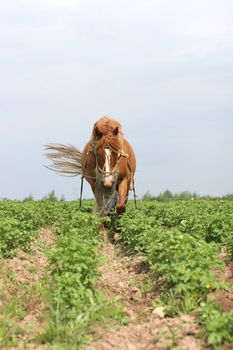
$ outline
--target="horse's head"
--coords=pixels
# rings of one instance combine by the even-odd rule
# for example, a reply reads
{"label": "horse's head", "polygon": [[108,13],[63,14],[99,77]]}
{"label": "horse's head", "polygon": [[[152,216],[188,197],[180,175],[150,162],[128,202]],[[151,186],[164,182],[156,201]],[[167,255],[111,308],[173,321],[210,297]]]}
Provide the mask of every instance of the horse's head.
{"label": "horse's head", "polygon": [[96,166],[97,178],[99,182],[104,188],[109,190],[116,184],[118,173],[118,160],[119,156],[117,152],[111,149],[108,144],[104,144],[95,149],[94,147],[94,152],[96,160]]}
{"label": "horse's head", "polygon": [[92,143],[94,148],[94,152],[96,160],[96,165],[97,177],[101,184],[105,189],[112,189],[116,183],[118,174],[118,158],[121,153],[122,149],[122,138],[121,125],[116,121],[112,119],[104,117],[95,123],[92,135]]}

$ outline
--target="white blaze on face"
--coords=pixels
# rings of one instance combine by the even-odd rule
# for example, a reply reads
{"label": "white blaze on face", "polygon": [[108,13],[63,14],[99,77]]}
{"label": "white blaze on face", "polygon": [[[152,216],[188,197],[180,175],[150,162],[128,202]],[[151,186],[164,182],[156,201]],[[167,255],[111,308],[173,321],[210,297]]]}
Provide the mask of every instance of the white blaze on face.
{"label": "white blaze on face", "polygon": [[110,175],[111,170],[110,166],[111,158],[111,150],[108,148],[106,148],[105,151],[105,159],[104,170],[106,174],[104,182],[104,186],[107,187],[112,187],[113,181],[113,177],[114,176]]}
{"label": "white blaze on face", "polygon": [[111,153],[111,150],[107,148],[105,150],[105,163],[104,168],[105,166],[105,171],[106,173],[110,173],[111,170],[110,169]]}

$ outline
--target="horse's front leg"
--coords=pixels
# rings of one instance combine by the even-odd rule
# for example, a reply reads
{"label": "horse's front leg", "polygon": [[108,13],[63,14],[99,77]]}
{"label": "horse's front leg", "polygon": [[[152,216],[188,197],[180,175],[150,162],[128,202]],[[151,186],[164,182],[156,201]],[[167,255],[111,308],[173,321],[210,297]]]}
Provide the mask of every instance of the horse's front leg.
{"label": "horse's front leg", "polygon": [[97,188],[95,188],[94,193],[95,198],[96,202],[96,210],[100,215],[101,217],[103,206],[103,197],[101,191]]}
{"label": "horse's front leg", "polygon": [[126,209],[126,205],[128,197],[129,187],[129,185],[127,179],[125,179],[119,184],[118,189],[118,199],[116,207],[117,214],[119,214],[119,215],[124,213]]}

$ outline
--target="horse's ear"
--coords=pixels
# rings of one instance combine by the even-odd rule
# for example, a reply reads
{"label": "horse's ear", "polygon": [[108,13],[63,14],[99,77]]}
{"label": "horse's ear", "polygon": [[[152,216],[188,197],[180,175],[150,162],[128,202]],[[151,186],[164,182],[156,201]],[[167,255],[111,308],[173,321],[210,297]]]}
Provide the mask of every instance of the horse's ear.
{"label": "horse's ear", "polygon": [[95,134],[98,139],[100,139],[101,138],[103,134],[99,131],[98,127],[95,127]]}
{"label": "horse's ear", "polygon": [[113,135],[116,136],[117,136],[119,131],[118,127],[116,127],[113,131]]}

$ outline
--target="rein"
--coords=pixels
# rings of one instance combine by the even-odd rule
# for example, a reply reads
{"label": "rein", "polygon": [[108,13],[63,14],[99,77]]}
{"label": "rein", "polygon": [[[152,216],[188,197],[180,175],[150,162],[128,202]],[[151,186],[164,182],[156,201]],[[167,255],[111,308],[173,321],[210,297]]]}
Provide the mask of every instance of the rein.
{"label": "rein", "polygon": [[[95,157],[96,163],[96,168],[100,174],[104,176],[105,177],[112,175],[114,175],[114,176],[118,174],[118,161],[120,157],[120,153],[118,153],[118,156],[116,164],[113,169],[112,171],[107,172],[100,168],[98,161],[98,158],[96,150],[93,144],[93,149],[92,151]],[[110,148],[108,144],[109,150]],[[98,177],[95,178],[98,179]]]}
{"label": "rein", "polygon": [[[92,149],[90,150],[94,155],[96,162],[96,169],[100,175],[104,177],[114,175],[114,178],[115,176],[117,181],[118,169],[118,163],[120,156],[121,158],[121,153],[118,153],[118,156],[116,164],[113,169],[112,171],[106,172],[102,169],[100,167],[98,161],[97,153],[95,148],[95,144],[94,143],[90,146],[92,146]],[[83,186],[84,178],[94,179],[98,180],[101,178],[98,176],[88,176],[84,175],[84,173],[87,163],[87,158],[84,166],[83,173],[83,175],[81,177],[80,198],[79,203],[79,207],[81,210],[82,204]],[[135,186],[134,182],[132,168],[127,158],[127,164],[129,168],[131,174],[132,182],[133,187],[132,188],[134,195],[134,199],[135,209],[137,209],[137,198],[135,190]],[[126,200],[128,198],[127,196]]]}

